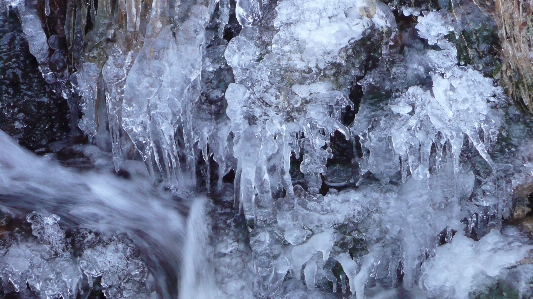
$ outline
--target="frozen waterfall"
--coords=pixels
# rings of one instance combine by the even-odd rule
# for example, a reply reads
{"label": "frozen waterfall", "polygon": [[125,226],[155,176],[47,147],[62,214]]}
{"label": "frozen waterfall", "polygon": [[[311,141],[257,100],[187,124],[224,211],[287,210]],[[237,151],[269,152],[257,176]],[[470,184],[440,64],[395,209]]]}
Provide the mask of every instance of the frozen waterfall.
{"label": "frozen waterfall", "polygon": [[503,72],[496,23],[488,10],[472,0],[431,1],[405,0],[113,0],[0,0],[0,298],[246,298],[530,298],[533,292],[533,118],[516,107],[499,84]]}

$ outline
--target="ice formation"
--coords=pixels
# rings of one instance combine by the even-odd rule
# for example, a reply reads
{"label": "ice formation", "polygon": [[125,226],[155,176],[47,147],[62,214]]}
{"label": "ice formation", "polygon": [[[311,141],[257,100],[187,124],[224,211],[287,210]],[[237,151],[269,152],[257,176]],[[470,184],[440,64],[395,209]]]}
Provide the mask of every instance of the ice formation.
{"label": "ice formation", "polygon": [[[235,145],[234,156],[238,159],[237,174],[240,185],[239,195],[247,214],[254,214],[250,203],[255,193],[268,203],[271,192],[281,188],[292,194],[292,186],[289,176],[290,158],[292,151],[298,156],[303,152],[303,160],[300,169],[304,174],[309,190],[316,194],[321,185],[320,176],[326,172],[325,165],[331,154],[327,148],[330,135],[337,129],[349,138],[349,131],[340,121],[341,110],[353,104],[347,99],[347,82],[352,75],[333,68],[335,63],[348,63],[352,59],[359,59],[366,54],[357,52],[353,44],[371,33],[370,27],[386,28],[393,18],[389,10],[379,3],[360,1],[343,1],[334,6],[318,1],[310,4],[296,1],[283,1],[276,8],[277,15],[272,25],[276,31],[270,44],[261,45],[256,37],[262,28],[261,24],[245,26],[241,34],[230,41],[225,56],[235,75],[235,84],[231,84],[226,92],[228,104],[227,114],[231,121]],[[306,16],[305,22],[298,22],[301,15]]]}
{"label": "ice formation", "polygon": [[[93,144],[78,148],[98,171],[79,174],[24,152],[0,131],[0,197],[2,210],[27,213],[33,236],[0,246],[2,287],[19,291],[27,286],[42,298],[59,295],[70,298],[98,286],[108,298],[252,298],[332,298],[339,292],[355,298],[405,296],[439,298],[465,298],[482,293],[517,268],[522,282],[531,278],[533,271],[524,264],[532,247],[514,233],[498,232],[513,210],[512,191],[533,178],[533,157],[525,140],[533,131],[525,123],[509,121],[518,114],[507,103],[501,87],[474,66],[459,63],[460,48],[450,36],[463,30],[444,8],[402,6],[395,1],[357,0],[323,1],[284,0],[102,1],[69,5],[71,16],[67,40],[74,66],[63,66],[65,55],[57,46],[60,35],[48,36],[41,24],[43,15],[28,1],[3,1],[3,7],[16,10],[31,51],[46,79],[64,89],[72,110],[84,114],[77,124]],[[79,252],[72,249],[62,222],[83,229],[78,238]],[[115,173],[132,175],[127,181],[118,179],[102,171],[112,163]],[[44,15],[50,17],[57,11],[54,2],[44,1]],[[197,195],[205,191],[212,200]]]}
{"label": "ice formation", "polygon": [[[388,151],[386,159],[371,150],[367,160],[367,169],[378,176],[391,177],[397,169],[402,169],[402,180],[405,180],[408,171],[416,177],[428,176],[430,169],[430,157],[433,146],[437,149],[437,165],[446,153],[441,153],[446,142],[449,156],[453,161],[455,173],[459,170],[459,156],[466,136],[480,154],[490,165],[494,166],[485,147],[495,140],[500,128],[500,119],[499,112],[490,108],[502,100],[501,88],[493,86],[492,80],[471,69],[457,66],[455,46],[442,38],[451,28],[439,23],[443,17],[436,13],[430,13],[426,16],[418,17],[419,22],[416,27],[421,37],[428,40],[428,44],[437,44],[441,50],[429,50],[424,54],[427,65],[420,68],[429,68],[432,84],[429,91],[420,86],[409,87],[405,92],[388,104],[389,115],[383,118],[381,122],[370,125],[365,119],[371,120],[375,108],[370,106],[360,108],[363,121],[354,123],[354,132],[360,135],[363,146],[369,148],[377,148],[381,151],[387,148],[392,148],[394,154]],[[393,164],[383,165],[383,160]],[[432,20],[428,29],[428,19]]]}
{"label": "ice formation", "polygon": [[532,246],[524,246],[518,241],[504,237],[498,232],[492,231],[478,242],[458,234],[451,243],[438,248],[433,259],[424,264],[420,284],[429,291],[430,296],[434,297],[441,296],[441,298],[469,298],[470,293],[481,290],[488,284],[492,283],[491,278],[494,279],[506,272],[508,268],[519,265],[521,259],[525,257]]}
{"label": "ice formation", "polygon": [[[41,298],[76,298],[77,294],[87,292],[84,288],[93,289],[96,280],[107,298],[146,298],[149,293],[148,271],[144,262],[140,259],[138,250],[126,239],[111,238],[107,239],[87,230],[76,231],[72,237],[75,241],[69,244],[70,240],[65,237],[65,231],[58,225],[59,217],[53,214],[44,217],[34,212],[27,216],[27,220],[31,223],[32,234],[38,239],[37,244],[29,240],[16,242],[10,245],[2,245],[1,251],[2,255],[1,265],[4,270],[1,277],[4,289],[14,288],[15,292],[23,294],[29,297],[32,293]],[[21,239],[25,236],[12,236]]]}

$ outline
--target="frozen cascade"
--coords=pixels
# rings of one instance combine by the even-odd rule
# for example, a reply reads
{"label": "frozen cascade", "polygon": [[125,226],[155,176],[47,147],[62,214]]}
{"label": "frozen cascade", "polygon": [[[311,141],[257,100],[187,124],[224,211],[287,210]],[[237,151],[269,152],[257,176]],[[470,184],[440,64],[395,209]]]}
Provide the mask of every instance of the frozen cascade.
{"label": "frozen cascade", "polygon": [[[527,197],[533,190],[532,126],[508,101],[501,87],[477,65],[463,63],[461,38],[470,44],[480,29],[470,36],[461,16],[482,17],[482,11],[470,1],[434,1],[403,6],[405,1],[341,0],[334,3],[322,0],[235,0],[67,1],[63,27],[42,25],[61,16],[61,5],[49,0],[0,1],[1,7],[16,11],[30,50],[47,82],[54,85],[70,103],[72,120],[88,137],[90,145],[49,144],[50,151],[40,159],[19,148],[5,133],[0,132],[0,208],[22,229],[5,228],[10,238],[0,236],[0,277],[3,290],[45,298],[89,298],[98,290],[107,298],[335,298],[339,296],[354,298],[475,298],[509,283],[524,297],[533,295],[530,239],[507,223],[522,208],[527,215]],[[90,171],[78,172],[53,162],[65,148],[88,160]]]}
{"label": "frozen cascade", "polygon": [[[225,56],[234,73],[236,83],[229,86],[226,95],[228,106],[227,112],[235,138],[234,154],[238,161],[237,172],[240,190],[238,195],[247,215],[254,215],[251,202],[256,195],[263,205],[268,208],[272,192],[282,188],[290,194],[292,189],[289,173],[291,151],[298,156],[304,152],[301,170],[304,174],[310,191],[317,194],[320,185],[320,175],[325,173],[325,164],[331,153],[323,149],[329,142],[329,135],[338,129],[349,139],[349,132],[340,121],[341,110],[351,105],[347,98],[347,87],[345,82],[335,82],[343,75],[349,78],[350,74],[337,74],[330,66],[335,63],[347,63],[347,55],[365,56],[363,53],[349,53],[350,45],[370,33],[369,27],[376,26],[386,28],[393,18],[389,11],[378,3],[361,1],[344,1],[333,7],[321,2],[309,5],[296,1],[283,1],[276,8],[277,15],[272,24],[260,24],[260,20],[243,24],[243,32],[229,43]],[[269,45],[256,44],[258,31],[267,26],[274,26],[276,32]],[[243,6],[241,13],[251,19],[257,14],[252,6]],[[301,15],[308,16],[307,22],[299,23],[297,18]],[[372,15],[360,15],[366,7]],[[272,163],[277,164],[275,172],[270,171]],[[318,29],[319,20],[327,22]]]}

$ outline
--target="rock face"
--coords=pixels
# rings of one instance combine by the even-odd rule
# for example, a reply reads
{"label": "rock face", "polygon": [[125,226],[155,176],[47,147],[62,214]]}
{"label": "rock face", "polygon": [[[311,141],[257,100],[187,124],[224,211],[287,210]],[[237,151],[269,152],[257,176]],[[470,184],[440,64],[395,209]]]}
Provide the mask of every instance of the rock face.
{"label": "rock face", "polygon": [[533,21],[531,13],[533,9],[531,2],[508,3],[500,0],[494,1],[494,7],[488,8],[496,15],[495,19],[498,25],[502,51],[502,81],[508,92],[518,104],[533,113],[533,80],[531,79],[533,72],[533,60],[531,56],[531,52],[533,48]]}
{"label": "rock face", "polygon": [[69,123],[69,109],[66,101],[62,95],[62,90],[58,85],[50,84],[43,78],[37,59],[31,53],[19,20],[13,10],[9,12],[3,11],[0,14],[0,62],[1,66],[0,71],[0,129],[6,132],[17,139],[21,145],[33,150],[45,150],[47,145],[51,142],[61,140],[68,136],[70,130]]}

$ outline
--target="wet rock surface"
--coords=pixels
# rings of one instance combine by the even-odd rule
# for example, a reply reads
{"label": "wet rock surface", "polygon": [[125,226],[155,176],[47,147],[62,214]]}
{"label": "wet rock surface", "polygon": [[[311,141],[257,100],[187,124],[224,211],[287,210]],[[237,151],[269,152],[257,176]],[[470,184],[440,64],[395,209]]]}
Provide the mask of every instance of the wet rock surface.
{"label": "wet rock surface", "polygon": [[41,72],[36,58],[30,53],[26,39],[15,11],[0,11],[0,125],[0,129],[6,132],[17,139],[21,145],[32,150],[39,150],[51,142],[65,139],[70,131],[69,123],[70,111],[67,102],[62,95],[62,91],[57,85],[49,84],[45,81]]}

